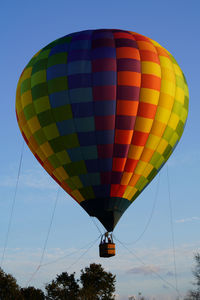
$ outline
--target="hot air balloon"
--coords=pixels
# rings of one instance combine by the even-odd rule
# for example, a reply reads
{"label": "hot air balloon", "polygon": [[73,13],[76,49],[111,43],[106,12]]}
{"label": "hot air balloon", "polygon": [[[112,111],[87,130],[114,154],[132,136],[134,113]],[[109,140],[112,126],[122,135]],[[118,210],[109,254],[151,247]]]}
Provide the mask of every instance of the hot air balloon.
{"label": "hot air balloon", "polygon": [[[104,237],[108,238],[122,215],[129,206],[152,180],[169,158],[181,137],[183,132],[188,112],[188,87],[184,76],[179,66],[171,54],[154,40],[134,32],[111,29],[101,29],[77,32],[65,36],[54,41],[35,54],[23,71],[18,83],[16,99],[16,111],[19,127],[26,142],[32,152],[43,167],[52,177],[89,215],[98,218],[109,234]],[[109,255],[109,240],[103,245],[104,253],[100,256],[112,256],[115,252],[114,245]]]}

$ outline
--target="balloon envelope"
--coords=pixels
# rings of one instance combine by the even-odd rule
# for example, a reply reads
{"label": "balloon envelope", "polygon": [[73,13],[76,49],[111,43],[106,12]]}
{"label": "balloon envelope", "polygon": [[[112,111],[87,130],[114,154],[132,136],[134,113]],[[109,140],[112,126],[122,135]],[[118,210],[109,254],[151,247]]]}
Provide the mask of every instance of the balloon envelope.
{"label": "balloon envelope", "polygon": [[173,151],[182,134],[187,117],[188,109],[188,90],[186,81],[180,68],[171,54],[156,42],[140,34],[122,30],[102,29],[100,30],[89,30],[70,34],[54,41],[38,52],[30,61],[25,68],[19,80],[16,99],[16,110],[19,127],[26,142],[36,158],[57,183],[87,211],[89,215],[97,217],[108,231],[112,231],[123,213],[155,176],[167,160]]}

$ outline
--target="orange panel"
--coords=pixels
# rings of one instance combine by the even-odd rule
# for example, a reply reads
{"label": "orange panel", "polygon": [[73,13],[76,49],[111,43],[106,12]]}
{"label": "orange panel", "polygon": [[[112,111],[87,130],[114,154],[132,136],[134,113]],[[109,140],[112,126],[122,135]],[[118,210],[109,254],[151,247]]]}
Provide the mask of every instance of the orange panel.
{"label": "orange panel", "polygon": [[137,115],[138,105],[138,101],[119,100],[117,102],[117,115],[124,115],[131,116],[135,116]]}
{"label": "orange panel", "polygon": [[116,53],[117,59],[124,58],[128,58],[140,60],[140,57],[139,50],[135,48],[127,47],[118,47],[120,48],[116,48]]}
{"label": "orange panel", "polygon": [[120,144],[130,144],[131,142],[133,131],[134,130],[124,130],[116,129],[115,134],[115,143]]}
{"label": "orange panel", "polygon": [[117,73],[117,79],[118,85],[120,85],[135,86],[140,87],[141,83],[141,74],[136,72],[126,71],[121,71]]}
{"label": "orange panel", "polygon": [[143,88],[147,88],[156,90],[160,91],[161,82],[161,78],[158,77],[154,75],[148,74],[142,74],[142,81],[141,85]]}
{"label": "orange panel", "polygon": [[126,161],[126,158],[120,158],[116,157],[118,158],[113,158],[112,170],[115,171],[121,171],[119,172],[123,171]]}

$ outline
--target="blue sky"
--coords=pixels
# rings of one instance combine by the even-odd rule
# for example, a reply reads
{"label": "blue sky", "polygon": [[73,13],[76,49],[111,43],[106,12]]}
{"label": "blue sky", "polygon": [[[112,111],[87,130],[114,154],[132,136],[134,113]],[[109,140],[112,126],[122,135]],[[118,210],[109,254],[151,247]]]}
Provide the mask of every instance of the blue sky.
{"label": "blue sky", "polygon": [[[15,116],[15,96],[17,81],[25,65],[37,51],[53,40],[69,33],[86,29],[103,28],[116,28],[135,31],[154,39],[171,52],[179,63],[187,79],[190,93],[190,101],[188,121],[182,138],[174,153],[167,163],[170,181],[176,261],[178,289],[183,296],[191,286],[192,276],[193,254],[200,249],[199,234],[200,222],[199,177],[200,158],[199,119],[200,104],[199,99],[199,56],[200,50],[199,31],[200,25],[199,16],[200,4],[198,0],[188,1],[128,1],[108,0],[96,1],[84,0],[64,1],[38,0],[31,2],[23,0],[19,2],[8,1],[1,4],[0,21],[1,39],[0,74],[1,88],[0,133],[1,147],[0,166],[0,255],[2,255],[16,182],[19,162],[23,140],[19,131]],[[170,222],[167,170],[166,166],[160,171],[160,181],[157,176],[151,184],[125,213],[116,228],[115,235],[123,243],[127,243],[128,251],[116,240],[117,256],[108,260],[103,260],[98,257],[98,241],[80,260],[76,261],[86,250],[89,243],[97,239],[99,232],[90,218],[65,192],[60,190],[56,209],[44,257],[44,263],[60,258],[57,262],[41,267],[30,284],[41,287],[62,271],[77,272],[92,262],[101,263],[105,269],[117,274],[117,299],[124,300],[140,291],[151,299],[174,299],[177,295],[174,289],[168,284],[152,274],[152,269],[169,283],[175,287],[173,252]],[[58,187],[42,168],[25,145],[19,183],[7,247],[3,263],[4,270],[15,275],[20,285],[25,285],[39,264],[55,201]],[[147,229],[138,242],[133,243],[142,233],[150,217],[155,200],[155,194],[158,189],[158,196],[152,219]],[[62,258],[67,254],[78,250],[77,254]]]}

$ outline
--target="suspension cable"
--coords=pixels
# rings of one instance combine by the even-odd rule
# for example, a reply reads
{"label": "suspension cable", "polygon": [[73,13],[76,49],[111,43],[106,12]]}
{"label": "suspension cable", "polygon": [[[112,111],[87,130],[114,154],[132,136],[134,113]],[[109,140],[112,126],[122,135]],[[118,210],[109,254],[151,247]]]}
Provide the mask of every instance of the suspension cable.
{"label": "suspension cable", "polygon": [[[162,281],[172,288],[174,290],[177,292],[178,296],[182,298],[182,296],[175,286],[165,279],[157,272],[151,268],[151,272],[156,276]],[[147,266],[144,261],[140,258],[123,243],[118,239],[114,236],[117,241],[130,253],[144,266]]]}
{"label": "suspension cable", "polygon": [[158,179],[157,183],[156,188],[154,199],[153,205],[151,210],[150,215],[144,228],[140,235],[132,242],[126,243],[123,244],[127,245],[133,245],[137,243],[143,236],[147,230],[150,224],[155,211],[156,206],[158,199],[159,190],[160,184],[160,172],[158,175]]}
{"label": "suspension cable", "polygon": [[173,254],[174,270],[175,283],[177,292],[178,292],[178,288],[177,273],[176,261],[175,248],[175,238],[174,231],[173,220],[172,203],[171,199],[170,186],[169,173],[168,164],[166,169],[167,171],[168,193],[169,208],[170,212],[170,220],[171,234],[172,242]]}
{"label": "suspension cable", "polygon": [[96,222],[95,217],[91,217],[92,221],[101,235],[102,235],[102,233],[99,227]]}
{"label": "suspension cable", "polygon": [[18,169],[17,178],[15,187],[14,194],[11,206],[10,214],[8,224],[7,232],[6,234],[4,246],[1,260],[1,264],[0,266],[2,267],[4,261],[6,249],[7,247],[9,236],[12,222],[14,210],[16,201],[16,197],[18,188],[20,175],[21,171],[23,157],[24,149],[24,141],[23,139],[22,145],[20,157]]}

